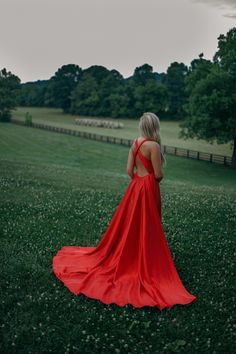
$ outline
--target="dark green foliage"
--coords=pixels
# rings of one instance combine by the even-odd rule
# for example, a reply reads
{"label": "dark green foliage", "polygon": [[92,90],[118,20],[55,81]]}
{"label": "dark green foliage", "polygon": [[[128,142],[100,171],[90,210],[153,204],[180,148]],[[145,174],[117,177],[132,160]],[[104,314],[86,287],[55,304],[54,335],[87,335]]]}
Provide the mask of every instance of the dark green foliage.
{"label": "dark green foliage", "polygon": [[61,108],[66,112],[69,112],[71,105],[71,94],[77,85],[81,78],[82,73],[82,69],[77,65],[73,64],[64,65],[58,69],[54,76],[51,78],[49,82],[45,99],[45,104],[51,106],[53,105],[54,107]]}
{"label": "dark green foliage", "polygon": [[125,88],[125,81],[118,71],[114,70],[109,71],[105,67],[94,65],[83,71],[82,79],[81,80],[73,92],[72,95],[71,113],[76,114],[92,116],[107,116],[118,117],[123,116],[128,113],[129,98]]}
{"label": "dark green foliage", "polygon": [[233,112],[235,110],[236,102],[236,96],[232,98],[231,83],[231,79],[229,75],[216,64],[212,66],[210,71],[206,77],[197,81],[189,99],[188,105],[186,107],[189,115],[187,120],[181,123],[181,126],[188,126],[188,136],[207,139],[209,141],[213,141],[216,139],[218,143],[225,143],[233,140],[234,136],[236,136],[236,121]]}
{"label": "dark green foliage", "polygon": [[213,63],[200,57],[197,61],[192,62],[192,69],[190,74],[186,79],[186,89],[189,95],[188,102],[184,107],[187,112],[187,118],[179,125],[183,128],[179,137],[189,138],[196,137],[199,139],[205,139],[211,143],[215,140],[219,143],[226,143],[231,141],[234,146],[232,161],[232,167],[236,167],[236,76],[236,27],[228,32],[226,36],[221,35],[219,38],[219,51],[215,54]]}
{"label": "dark green foliage", "polygon": [[72,94],[71,99],[71,105],[70,112],[72,113],[84,115],[91,115],[97,110],[99,106],[100,101],[99,103],[98,85],[96,80],[92,75],[88,73],[88,74],[84,73],[82,78],[79,84],[75,89]]}
{"label": "dark green foliage", "polygon": [[136,68],[132,77],[128,81],[127,88],[129,93],[130,99],[130,106],[129,108],[131,117],[138,117],[142,115],[146,111],[152,111],[159,115],[166,111],[167,106],[168,102],[168,93],[165,85],[159,80],[157,80],[157,73],[154,73],[151,65],[145,64],[141,66]]}
{"label": "dark green foliage", "polygon": [[188,96],[189,97],[194,89],[196,84],[199,80],[205,79],[206,76],[210,73],[213,63],[209,60],[204,59],[201,54],[200,56],[199,54],[199,59],[195,59],[191,62],[188,74],[185,78],[185,91],[187,92]]}
{"label": "dark green foliage", "polygon": [[49,81],[50,80],[38,80],[35,82],[29,82],[21,84],[20,90],[19,91],[18,98],[17,102],[19,106],[32,107],[41,107],[45,105],[46,101],[46,94]]}
{"label": "dark green foliage", "polygon": [[26,112],[25,117],[25,125],[28,126],[32,126],[32,115],[28,112]]}
{"label": "dark green foliage", "polygon": [[[218,38],[218,49],[213,58],[214,62],[218,63],[222,68],[223,69],[229,73],[234,79],[236,79],[236,27],[234,27],[228,31],[226,35],[221,34]],[[232,85],[235,89],[235,80],[233,84],[233,82],[232,81]]]}
{"label": "dark green foliage", "polygon": [[0,72],[0,122],[6,122],[10,121],[11,115],[11,110],[13,110],[17,105],[17,91],[19,88],[20,83],[20,79],[15,75],[10,72],[11,71],[7,72],[6,68],[3,68]]}
{"label": "dark green foliage", "polygon": [[153,71],[153,67],[148,64],[143,64],[142,66],[138,67],[135,68],[134,73],[132,78],[135,85],[140,86],[145,85],[145,83],[149,80],[155,80],[155,77]]}
{"label": "dark green foliage", "polygon": [[136,68],[132,77],[126,79],[116,70],[109,70],[102,66],[94,65],[84,70],[75,65],[70,64],[61,67],[50,80],[23,84],[21,88],[20,95],[18,102],[20,106],[42,106],[62,108],[64,112],[82,115],[106,117],[110,116],[115,118],[122,117],[138,118],[144,111],[154,111],[162,117],[167,114],[168,100],[168,94],[166,85],[164,83],[165,74],[154,73],[153,69],[150,65],[146,64]]}
{"label": "dark green foliage", "polygon": [[187,93],[185,90],[185,79],[188,74],[188,67],[182,63],[174,62],[168,67],[166,76],[164,82],[166,85],[168,98],[168,111],[171,116],[179,119],[184,117],[185,112],[183,107],[186,101],[187,97]]}
{"label": "dark green foliage", "polygon": [[158,83],[155,79],[147,79],[144,85],[138,85],[133,87],[133,94],[134,100],[133,115],[138,117],[142,115],[144,111],[158,112],[158,115],[160,115],[167,110],[168,98],[168,93],[166,87],[162,83]]}

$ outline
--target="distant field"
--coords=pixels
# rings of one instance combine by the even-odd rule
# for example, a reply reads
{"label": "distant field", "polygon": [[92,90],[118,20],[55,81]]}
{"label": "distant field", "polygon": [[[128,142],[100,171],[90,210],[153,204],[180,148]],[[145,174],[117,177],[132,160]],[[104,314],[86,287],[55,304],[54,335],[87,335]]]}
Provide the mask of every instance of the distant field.
{"label": "distant field", "polygon": [[[31,113],[34,122],[43,122],[57,126],[72,128],[82,131],[86,131],[111,136],[115,136],[132,139],[139,135],[138,128],[138,120],[129,119],[125,119],[103,118],[118,121],[124,122],[124,129],[115,129],[91,127],[80,126],[75,124],[74,119],[79,117],[84,118],[81,116],[73,116],[68,114],[64,114],[61,109],[45,108],[19,107],[13,112],[13,117],[24,119],[24,116],[27,111]],[[161,123],[161,129],[162,143],[166,145],[187,148],[194,150],[229,156],[232,156],[233,148],[230,143],[218,145],[217,143],[211,144],[203,140],[192,139],[184,140],[177,137],[180,130],[179,126],[179,122],[167,121],[162,120]],[[92,119],[96,117],[88,117]]]}
{"label": "distant field", "polygon": [[110,144],[7,123],[0,123],[0,212],[1,284],[0,302],[1,330],[0,353],[78,353],[89,354],[126,353],[173,353],[194,354],[198,353],[233,354],[235,350],[235,283],[234,279],[235,259],[235,225],[236,171],[224,166],[168,155],[165,176],[160,185],[162,198],[163,227],[176,266],[183,283],[190,292],[198,297],[196,302],[186,306],[176,305],[170,310],[161,311],[156,308],[146,307],[138,309],[128,305],[121,308],[114,304],[107,305],[83,295],[75,296],[54,276],[52,269],[52,258],[63,245],[97,246],[130,181],[126,171],[128,147]]}

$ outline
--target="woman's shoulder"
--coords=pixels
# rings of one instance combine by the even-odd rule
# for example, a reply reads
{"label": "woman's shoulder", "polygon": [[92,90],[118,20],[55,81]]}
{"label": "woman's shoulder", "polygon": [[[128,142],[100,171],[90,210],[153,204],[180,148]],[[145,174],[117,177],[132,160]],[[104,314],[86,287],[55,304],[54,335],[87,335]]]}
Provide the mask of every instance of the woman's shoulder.
{"label": "woman's shoulder", "polygon": [[[147,138],[149,140],[146,140],[143,144],[151,146],[159,145],[159,143],[157,141]],[[139,145],[145,138],[141,136],[138,137],[134,140],[138,140],[137,141]]]}

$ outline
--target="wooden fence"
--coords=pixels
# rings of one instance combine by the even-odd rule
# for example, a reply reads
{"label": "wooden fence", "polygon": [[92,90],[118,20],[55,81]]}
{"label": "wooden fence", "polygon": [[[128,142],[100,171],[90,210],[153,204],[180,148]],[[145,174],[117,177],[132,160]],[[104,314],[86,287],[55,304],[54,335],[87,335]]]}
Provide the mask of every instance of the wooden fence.
{"label": "wooden fence", "polygon": [[[134,140],[131,139],[107,136],[95,133],[81,131],[67,128],[59,127],[54,126],[41,123],[32,122],[32,126],[31,124],[30,127],[38,128],[60,133],[72,135],[94,140],[121,145],[131,146]],[[207,161],[214,163],[222,164],[226,166],[231,166],[232,158],[228,156],[220,155],[193,150],[182,148],[165,145],[163,145],[164,153],[188,158],[200,160]],[[11,122],[15,124],[24,125],[26,126],[24,121],[13,118],[11,118]]]}

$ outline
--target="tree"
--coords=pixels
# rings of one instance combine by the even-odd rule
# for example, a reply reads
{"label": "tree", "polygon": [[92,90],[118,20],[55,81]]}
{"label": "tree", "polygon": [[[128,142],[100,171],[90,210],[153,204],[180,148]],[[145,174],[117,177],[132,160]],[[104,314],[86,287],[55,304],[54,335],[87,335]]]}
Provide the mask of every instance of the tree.
{"label": "tree", "polygon": [[11,71],[7,72],[6,68],[3,68],[0,72],[0,121],[4,121],[5,122],[10,121],[11,115],[11,110],[15,108],[17,104],[17,90],[19,89],[20,85],[20,79],[15,75],[10,72]]}
{"label": "tree", "polygon": [[167,74],[165,77],[164,83],[166,84],[168,92],[168,112],[172,117],[174,116],[178,118],[183,118],[185,112],[183,106],[186,101],[187,97],[185,90],[185,78],[188,73],[188,67],[182,63],[174,62],[167,68]]}
{"label": "tree", "polygon": [[120,111],[117,107],[117,100],[121,99],[120,105],[122,102],[126,105],[126,97],[119,97],[124,95],[121,90],[124,80],[123,76],[118,71],[114,70],[110,71],[103,66],[93,65],[87,69],[83,70],[82,77],[71,95],[71,107],[70,112],[74,114],[79,114],[97,116],[110,116],[117,117],[120,115]]}
{"label": "tree", "polygon": [[134,107],[136,115],[140,116],[146,111],[152,111],[158,114],[164,112],[168,102],[167,98],[168,94],[166,87],[162,84],[158,83],[156,80],[148,79],[145,84],[134,87],[133,92],[134,97],[135,101]]}
{"label": "tree", "polygon": [[162,83],[158,74],[153,72],[153,67],[147,64],[142,65],[142,66],[135,68],[133,76],[127,80],[127,91],[129,99],[129,109],[131,117],[136,117],[142,115],[146,111],[153,111],[158,114],[162,113],[166,110],[167,102],[167,91],[166,86]]}
{"label": "tree", "polygon": [[136,85],[141,85],[145,84],[145,82],[149,79],[155,79],[155,76],[153,72],[153,67],[148,64],[143,64],[142,66],[138,67],[135,68],[133,76],[133,80]]}
{"label": "tree", "polygon": [[190,96],[194,88],[195,88],[196,82],[200,80],[205,78],[211,71],[213,64],[210,60],[208,60],[204,59],[202,54],[199,54],[199,59],[195,59],[190,63],[190,67],[189,68],[188,73],[185,78],[185,93],[186,91],[188,97]]}
{"label": "tree", "polygon": [[232,167],[236,167],[235,141],[236,139],[236,92],[232,82],[232,75],[231,71],[227,71],[216,62],[210,64],[200,57],[198,64],[195,66],[187,80],[187,89],[190,94],[187,104],[185,106],[188,116],[184,121],[180,123],[181,130],[179,136],[185,138],[192,138],[203,139],[212,143],[216,140],[218,144],[234,141],[234,150],[232,158]]}
{"label": "tree", "polygon": [[82,74],[82,69],[78,65],[72,64],[67,64],[58,69],[54,76],[50,80],[46,96],[46,100],[45,104],[54,105],[54,107],[62,108],[64,112],[69,112],[71,104],[71,94],[77,85],[81,78]]}
{"label": "tree", "polygon": [[73,114],[78,114],[90,116],[96,115],[96,113],[99,107],[98,85],[95,78],[89,73],[85,73],[79,83],[73,91],[71,95],[71,105],[70,112]]}
{"label": "tree", "polygon": [[126,92],[126,90],[124,86],[120,86],[117,90],[113,90],[111,94],[109,95],[108,99],[111,111],[110,112],[110,116],[114,118],[123,117],[129,117],[129,98]]}
{"label": "tree", "polygon": [[232,77],[234,80],[236,77],[236,27],[234,27],[228,31],[226,35],[226,36],[222,34],[218,37],[218,50],[215,54],[213,58],[214,62],[219,64],[221,68],[228,72]]}
{"label": "tree", "polygon": [[24,106],[31,107],[29,106],[37,107],[41,107],[45,106],[45,95],[46,93],[49,80],[36,80],[38,81],[24,83],[19,86],[21,86],[19,91],[18,100],[18,105],[20,106]]}
{"label": "tree", "polygon": [[226,35],[221,34],[218,38],[218,50],[213,57],[213,61],[218,64],[227,75],[228,80],[228,84],[230,88],[230,95],[228,99],[232,102],[231,103],[227,112],[228,114],[228,120],[230,121],[229,128],[231,128],[231,134],[229,134],[229,140],[233,138],[233,144],[232,167],[236,168],[236,27],[234,27],[228,31]]}

